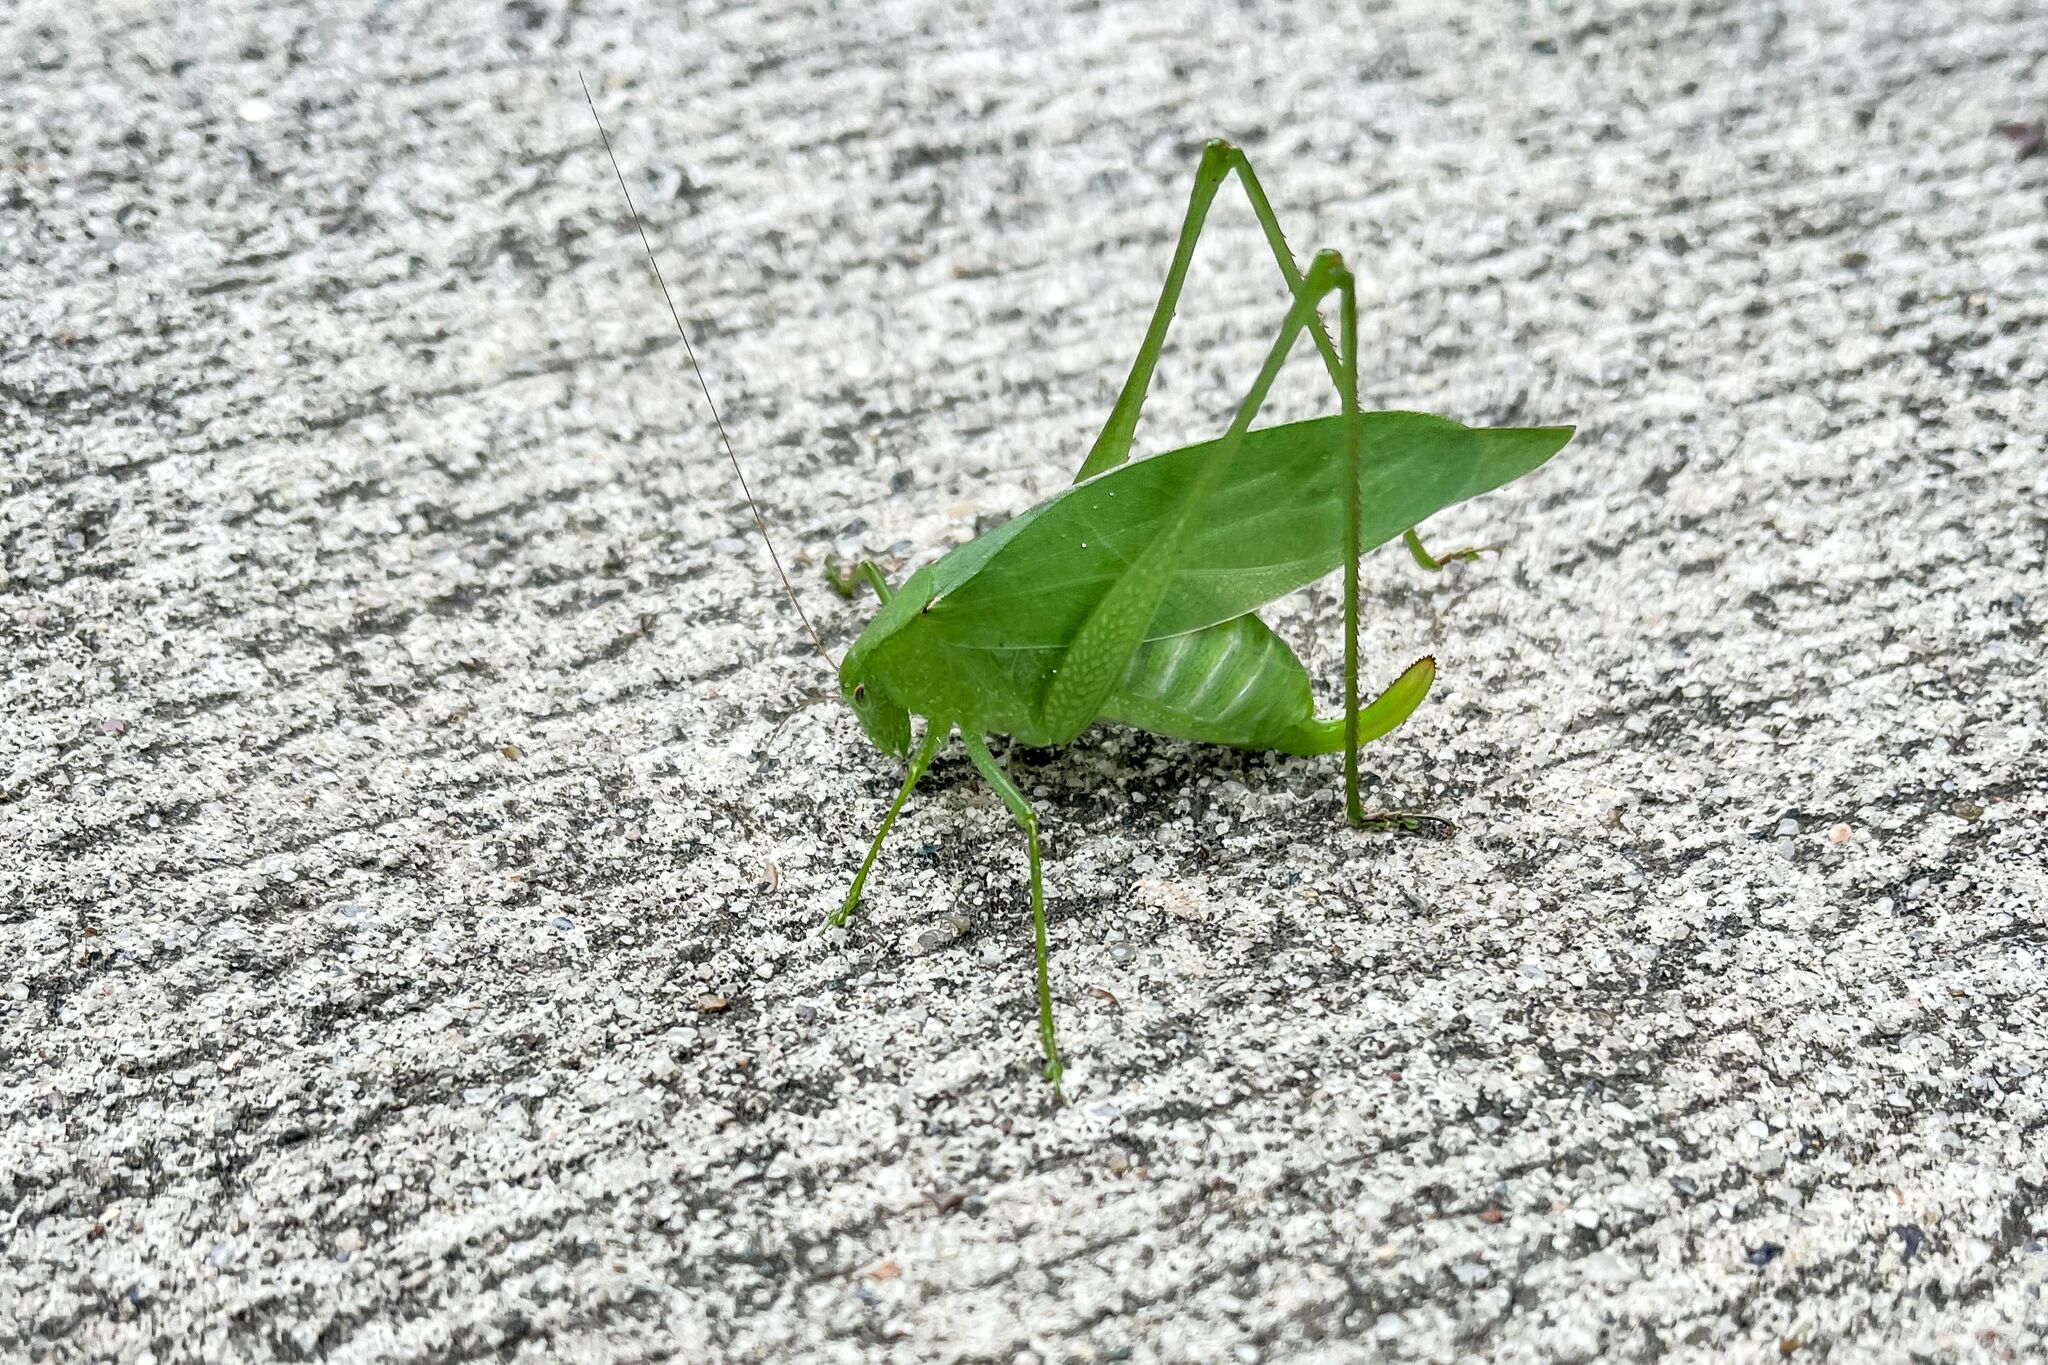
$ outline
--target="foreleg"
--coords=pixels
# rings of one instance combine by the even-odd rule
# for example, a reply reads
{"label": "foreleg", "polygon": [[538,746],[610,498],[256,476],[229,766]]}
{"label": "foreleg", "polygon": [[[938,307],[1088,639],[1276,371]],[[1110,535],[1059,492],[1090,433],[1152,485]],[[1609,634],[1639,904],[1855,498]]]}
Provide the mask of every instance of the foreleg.
{"label": "foreleg", "polygon": [[826,927],[843,927],[859,904],[864,886],[884,842],[912,790],[926,771],[952,727],[944,722],[929,721],[922,742],[911,758],[908,773],[902,787],[889,808],[865,858],[842,905],[827,918]]}

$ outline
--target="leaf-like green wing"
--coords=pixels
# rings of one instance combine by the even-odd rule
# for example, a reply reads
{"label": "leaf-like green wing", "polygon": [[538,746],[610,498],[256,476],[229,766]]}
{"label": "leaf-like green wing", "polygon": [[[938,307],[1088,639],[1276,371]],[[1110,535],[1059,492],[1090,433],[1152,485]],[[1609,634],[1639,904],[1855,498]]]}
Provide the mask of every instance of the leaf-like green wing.
{"label": "leaf-like green wing", "polygon": [[[933,565],[926,601],[909,604],[927,641],[972,650],[1029,651],[1064,647],[1101,598],[1160,530],[1213,444],[1204,442],[1120,467],[1060,494]],[[1242,615],[1336,570],[1343,558],[1344,419],[1334,416],[1253,431],[1181,553],[1173,580],[1147,628],[1147,639],[1179,634]],[[1365,413],[1360,544],[1371,549],[1447,507],[1505,484],[1542,464],[1571,438],[1570,427],[1475,429],[1427,413]]]}

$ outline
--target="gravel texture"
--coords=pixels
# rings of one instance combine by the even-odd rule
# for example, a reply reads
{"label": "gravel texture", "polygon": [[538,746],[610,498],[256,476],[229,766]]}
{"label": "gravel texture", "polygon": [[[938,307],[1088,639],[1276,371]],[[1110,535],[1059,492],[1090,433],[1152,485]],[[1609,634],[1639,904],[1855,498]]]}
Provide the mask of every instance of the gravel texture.
{"label": "gravel texture", "polygon": [[[2048,784],[2041,637],[2048,614],[2048,162],[1993,130],[2048,107],[2048,9],[2037,3],[1326,5],[749,4],[626,11],[607,1],[223,6],[25,2],[0,19],[0,1357],[10,1361],[2009,1361],[2048,1352]],[[1299,249],[1334,244],[1366,272],[1367,400],[1485,423],[1579,421],[1582,437],[1536,477],[1438,519],[1434,541],[1504,540],[1504,554],[1430,578],[1387,549],[1368,563],[1370,678],[1434,651],[1438,694],[1370,759],[1378,799],[1454,817],[1455,839],[1360,837],[1342,826],[1337,762],[1230,753],[1102,728],[1064,751],[1007,754],[1047,826],[1055,981],[1074,1104],[1055,1111],[1038,1077],[1021,841],[956,747],[908,810],[855,927],[818,938],[898,777],[835,702],[737,497],[576,88],[587,70],[797,590],[836,650],[865,619],[822,584],[826,555],[874,554],[899,574],[1061,487],[1105,414],[1160,280],[1201,139],[1229,133],[1251,151]],[[1147,449],[1213,435],[1250,378],[1283,302],[1242,200],[1225,192],[1140,440]],[[1329,584],[1273,609],[1329,697],[1341,650]],[[1276,416],[1327,405],[1306,363],[1282,384]]]}

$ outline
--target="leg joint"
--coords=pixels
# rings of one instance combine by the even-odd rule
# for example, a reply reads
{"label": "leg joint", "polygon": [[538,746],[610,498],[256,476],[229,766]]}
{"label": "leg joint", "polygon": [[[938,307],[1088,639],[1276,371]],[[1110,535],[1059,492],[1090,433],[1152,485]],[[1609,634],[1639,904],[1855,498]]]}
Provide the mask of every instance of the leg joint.
{"label": "leg joint", "polygon": [[1234,169],[1241,169],[1244,164],[1243,154],[1236,146],[1223,139],[1210,139],[1205,145],[1197,170],[1198,180],[1219,184]]}

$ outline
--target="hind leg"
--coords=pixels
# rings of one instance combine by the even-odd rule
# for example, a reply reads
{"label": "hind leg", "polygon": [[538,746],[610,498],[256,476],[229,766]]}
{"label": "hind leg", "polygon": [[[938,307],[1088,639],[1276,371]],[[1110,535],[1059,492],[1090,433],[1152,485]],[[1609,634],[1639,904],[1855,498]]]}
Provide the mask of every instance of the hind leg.
{"label": "hind leg", "polygon": [[[1231,173],[1236,173],[1291,295],[1299,291],[1304,281],[1266,194],[1243,150],[1218,138],[1205,145],[1173,258],[1142,344],[1110,415],[1074,480],[1079,482],[1123,463],[1128,457],[1140,413],[1200,235],[1218,189]],[[1341,383],[1339,357],[1318,317],[1310,320],[1309,331],[1333,381]]]}

